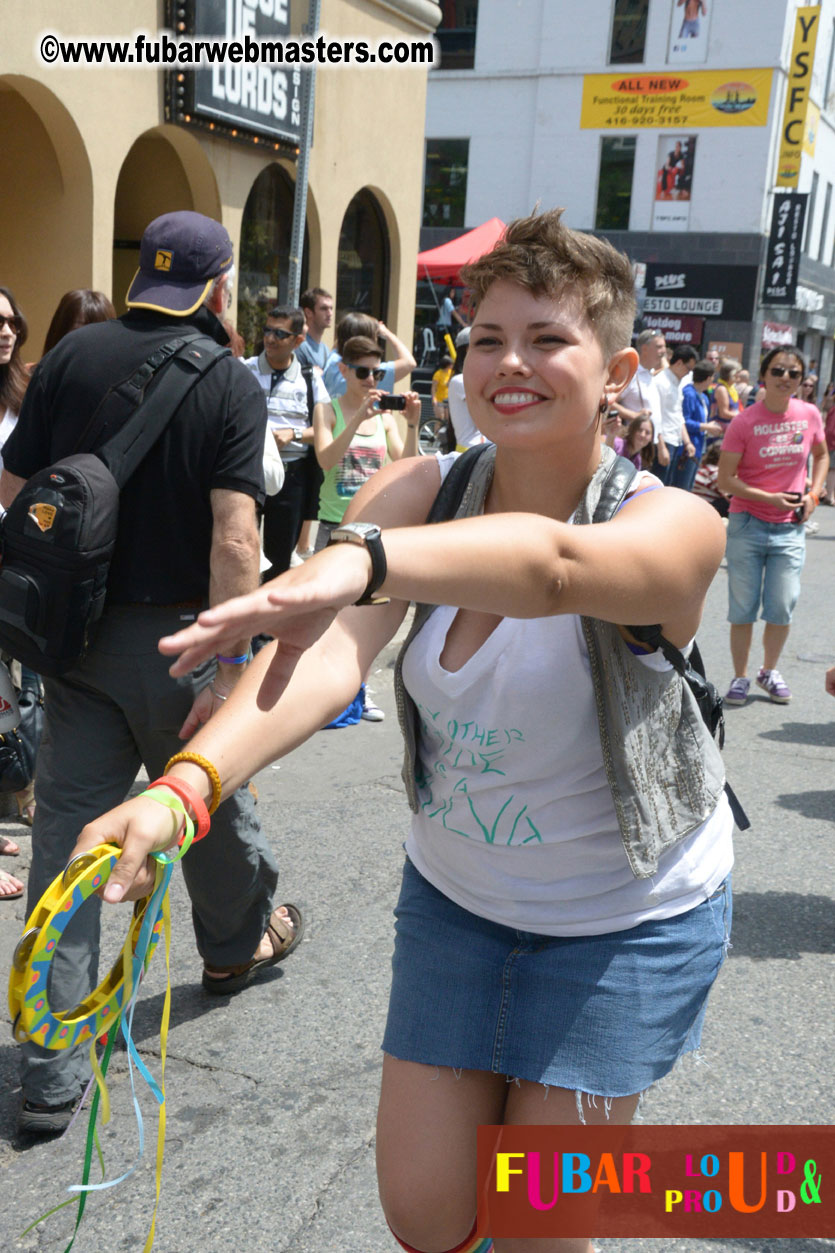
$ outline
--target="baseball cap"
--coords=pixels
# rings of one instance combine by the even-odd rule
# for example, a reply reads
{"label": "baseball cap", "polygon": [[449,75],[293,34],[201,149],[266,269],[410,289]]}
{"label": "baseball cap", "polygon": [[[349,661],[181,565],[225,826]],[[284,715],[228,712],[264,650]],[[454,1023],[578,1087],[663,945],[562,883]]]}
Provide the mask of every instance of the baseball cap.
{"label": "baseball cap", "polygon": [[140,248],[140,264],[128,291],[126,301],[128,308],[138,308],[170,313],[179,316],[191,314],[202,304],[215,278],[232,266],[235,253],[228,232],[218,221],[192,211],[177,211],[157,217],[147,227],[142,237]]}
{"label": "baseball cap", "polygon": [[471,328],[467,326],[460,330],[455,340],[455,346],[459,348],[467,346],[469,344]]}

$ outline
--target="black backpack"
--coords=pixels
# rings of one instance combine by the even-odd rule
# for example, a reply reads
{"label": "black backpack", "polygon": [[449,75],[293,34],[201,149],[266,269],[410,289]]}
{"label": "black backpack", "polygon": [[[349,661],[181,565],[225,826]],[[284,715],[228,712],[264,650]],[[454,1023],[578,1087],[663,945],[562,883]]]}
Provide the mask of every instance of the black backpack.
{"label": "black backpack", "polygon": [[[627,630],[638,640],[660,650],[666,659],[683,678],[693,694],[704,722],[713,738],[717,738],[720,750],[724,744],[724,726],[723,699],[717,688],[705,677],[703,661],[695,641],[688,657],[662,635],[660,625],[627,626]],[[427,518],[427,522],[446,521],[456,516],[476,462],[490,445],[482,444],[470,449],[456,460],[448,471]],[[611,464],[602,484],[600,497],[592,518],[594,524],[612,519],[627,495],[638,472],[633,463],[619,455]],[[737,826],[741,831],[750,828],[750,822],[732,788],[726,780],[725,791]]]}
{"label": "black backpack", "polygon": [[108,574],[117,534],[120,490],[170,422],[189,390],[228,350],[198,331],[175,338],[156,350],[140,367],[105,393],[72,454],[39,471],[26,481],[3,519],[0,534],[0,647],[27,667],[50,678],[62,675],[82,658],[104,607]]}

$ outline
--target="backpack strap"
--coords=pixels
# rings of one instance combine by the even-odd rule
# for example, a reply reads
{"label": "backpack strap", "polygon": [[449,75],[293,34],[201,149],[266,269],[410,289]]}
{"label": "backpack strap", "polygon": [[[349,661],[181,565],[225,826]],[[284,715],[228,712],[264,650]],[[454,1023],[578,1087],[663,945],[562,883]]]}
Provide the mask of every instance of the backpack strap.
{"label": "backpack strap", "polygon": [[612,462],[602,482],[600,496],[592,518],[592,524],[611,520],[622,505],[639,473],[634,464],[628,459],[617,455]]}
{"label": "backpack strap", "polygon": [[[221,346],[208,336],[195,332],[177,338],[161,346],[132,374],[109,390],[88,426],[76,451],[93,451],[107,467],[121,489],[169,424],[186,396],[196,384],[222,357],[230,355],[230,348]],[[94,447],[102,437],[105,441],[98,447]]]}
{"label": "backpack strap", "polygon": [[310,364],[302,364],[300,368],[306,384],[309,424],[313,425],[313,416],[315,404],[313,382],[313,366]]}
{"label": "backpack strap", "polygon": [[171,340],[157,348],[143,363],[124,378],[113,384],[104,394],[76,443],[73,453],[93,452],[119,421],[124,421],[124,409],[126,404],[131,412],[142,399],[146,388],[153,376],[181,346],[200,337],[201,332],[193,332]]}
{"label": "backpack strap", "polygon": [[470,448],[459,456],[451,465],[434,500],[426,520],[428,524],[453,519],[457,514],[476,464],[481,456],[493,446],[485,443]]}

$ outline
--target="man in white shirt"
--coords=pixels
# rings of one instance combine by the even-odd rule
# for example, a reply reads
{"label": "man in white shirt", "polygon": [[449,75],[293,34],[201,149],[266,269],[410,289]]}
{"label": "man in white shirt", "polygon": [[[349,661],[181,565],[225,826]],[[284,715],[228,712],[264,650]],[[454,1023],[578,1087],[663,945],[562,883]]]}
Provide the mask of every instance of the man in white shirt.
{"label": "man in white shirt", "polygon": [[639,355],[639,364],[636,374],[611,407],[618,411],[625,426],[638,417],[648,417],[652,420],[654,436],[653,441],[657,447],[661,429],[662,418],[660,400],[656,379],[653,371],[658,369],[664,357],[666,346],[664,335],[654,329],[646,329],[639,334],[635,345]]}
{"label": "man in white shirt", "polygon": [[264,349],[260,354],[244,361],[259,382],[266,396],[269,427],[281,456],[285,472],[284,483],[278,494],[267,497],[264,507],[263,550],[272,567],[267,577],[275,577],[289,568],[293,551],[298,541],[302,525],[309,510],[311,458],[307,454],[313,443],[313,409],[317,405],[330,403],[320,375],[310,366],[302,366],[295,353],[304,338],[304,316],[301,309],[288,306],[278,306],[268,313],[263,332]]}
{"label": "man in white shirt", "polygon": [[[653,472],[668,486],[674,482],[675,473],[680,457],[693,458],[694,447],[687,431],[682,412],[682,396],[685,380],[689,381],[693,365],[698,359],[698,353],[691,345],[681,344],[674,348],[668,367],[660,372],[655,378],[661,409],[661,429]],[[663,462],[660,454],[662,442],[667,454],[667,460]]]}

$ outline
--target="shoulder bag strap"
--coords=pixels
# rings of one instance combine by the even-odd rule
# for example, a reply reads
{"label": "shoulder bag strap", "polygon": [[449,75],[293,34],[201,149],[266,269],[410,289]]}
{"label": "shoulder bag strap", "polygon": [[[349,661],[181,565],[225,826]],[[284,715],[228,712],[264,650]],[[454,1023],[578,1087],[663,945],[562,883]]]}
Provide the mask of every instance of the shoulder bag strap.
{"label": "shoulder bag strap", "polygon": [[[132,404],[132,411],[108,440],[108,426],[114,426],[114,421],[99,423],[99,433],[105,437],[105,443],[94,451],[110,471],[120,488],[125,484],[173,418],[186,396],[196,384],[222,357],[230,355],[230,351],[207,336],[197,333],[166,344],[128,380],[114,390],[113,411],[118,397],[122,405]],[[163,353],[161,361],[153,360]]]}
{"label": "shoulder bag strap", "polygon": [[154,350],[144,362],[127,376],[115,383],[107,390],[91,416],[76,444],[74,453],[93,452],[115,425],[125,421],[125,410],[132,412],[141,401],[147,386],[156,373],[182,345],[200,337],[200,332],[193,332],[171,340]]}

